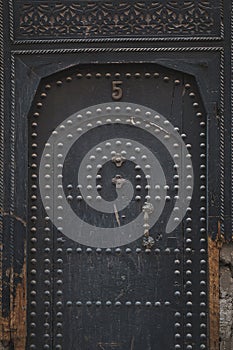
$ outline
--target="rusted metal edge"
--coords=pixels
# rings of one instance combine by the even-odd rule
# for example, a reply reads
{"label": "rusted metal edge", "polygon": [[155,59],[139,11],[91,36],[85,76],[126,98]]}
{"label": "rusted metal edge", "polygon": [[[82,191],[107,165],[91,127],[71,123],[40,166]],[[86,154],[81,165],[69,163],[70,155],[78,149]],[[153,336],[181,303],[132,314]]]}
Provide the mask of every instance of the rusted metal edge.
{"label": "rusted metal edge", "polygon": [[220,266],[219,268],[220,260],[220,251],[222,246],[224,242],[224,235],[221,234],[220,222],[218,222],[218,233],[216,238],[214,241],[209,235],[208,240],[208,258],[209,280],[209,350],[219,350],[219,336],[220,314]]}
{"label": "rusted metal edge", "polygon": [[[26,305],[27,301],[26,290],[26,244],[25,242],[24,253],[24,261],[22,269],[20,274],[16,273],[13,267],[10,267],[7,272],[10,276],[10,281],[19,280],[21,281],[16,285],[14,290],[14,292],[10,285],[9,287],[11,290],[11,297],[10,312],[8,317],[3,316],[1,309],[0,320],[0,345],[5,346],[11,346],[15,350],[25,350],[26,346]],[[0,294],[0,299],[2,296]],[[2,270],[0,273],[2,274]]]}

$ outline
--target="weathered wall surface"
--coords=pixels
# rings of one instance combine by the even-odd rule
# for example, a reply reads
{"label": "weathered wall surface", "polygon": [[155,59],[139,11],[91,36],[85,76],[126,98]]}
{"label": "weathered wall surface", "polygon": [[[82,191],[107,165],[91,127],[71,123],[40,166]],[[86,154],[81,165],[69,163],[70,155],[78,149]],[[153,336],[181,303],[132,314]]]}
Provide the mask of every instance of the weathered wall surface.
{"label": "weathered wall surface", "polygon": [[4,345],[1,341],[0,344],[0,350],[10,350],[10,348],[6,345]]}
{"label": "weathered wall surface", "polygon": [[[220,350],[233,350],[233,243],[228,244],[224,244],[220,252]],[[0,342],[0,350],[10,350],[9,346],[5,343]]]}
{"label": "weathered wall surface", "polygon": [[222,246],[220,254],[220,350],[233,350],[233,243]]}

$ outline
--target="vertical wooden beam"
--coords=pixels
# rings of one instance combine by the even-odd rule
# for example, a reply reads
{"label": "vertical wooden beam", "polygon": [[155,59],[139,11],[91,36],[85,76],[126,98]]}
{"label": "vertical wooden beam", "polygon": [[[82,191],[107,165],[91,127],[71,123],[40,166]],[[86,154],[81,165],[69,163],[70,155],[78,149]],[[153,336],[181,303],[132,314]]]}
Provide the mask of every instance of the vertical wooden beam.
{"label": "vertical wooden beam", "polygon": [[212,240],[212,238],[208,236],[208,256],[209,278],[209,350],[219,350],[219,337],[220,315],[220,256],[220,250],[222,246],[223,242],[223,238],[221,234],[220,227],[220,221],[218,227],[218,234],[216,240]]}
{"label": "vertical wooden beam", "polygon": [[14,345],[15,350],[26,350],[26,336],[27,332],[26,325],[26,312],[27,306],[26,283],[26,261],[24,261],[23,269],[20,275],[21,281],[17,286],[13,298],[13,304],[11,308],[11,318],[10,322],[12,335],[11,336],[11,340]]}
{"label": "vertical wooden beam", "polygon": [[[14,266],[10,266],[5,273],[8,274],[10,282],[8,286],[11,294],[10,299],[10,308],[8,316],[3,316],[1,307],[0,314],[0,348],[3,347],[10,348],[12,347],[16,350],[26,350],[26,335],[27,331],[26,326],[26,309],[27,305],[26,284],[26,280],[27,276],[26,271],[26,243],[25,241],[24,250],[24,261],[20,273],[14,272]],[[2,290],[0,287],[0,301],[2,297]],[[3,277],[3,273],[2,268],[0,272],[0,277]],[[3,217],[7,215],[6,213],[2,213]],[[15,280],[19,280],[17,284],[15,284]],[[17,216],[13,218],[18,219]]]}

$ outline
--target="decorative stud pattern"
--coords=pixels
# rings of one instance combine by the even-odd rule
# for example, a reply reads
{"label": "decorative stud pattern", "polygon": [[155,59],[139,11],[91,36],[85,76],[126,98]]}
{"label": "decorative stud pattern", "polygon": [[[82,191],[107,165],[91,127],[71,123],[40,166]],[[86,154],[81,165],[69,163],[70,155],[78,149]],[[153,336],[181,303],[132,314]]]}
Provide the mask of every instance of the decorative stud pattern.
{"label": "decorative stud pattern", "polygon": [[[85,170],[80,170],[81,176],[79,180],[82,186],[80,189],[82,198],[85,198],[88,202],[89,205],[97,210],[101,210],[104,212],[108,212],[109,208],[112,213],[112,209],[108,201],[106,204],[105,201],[101,199],[97,192],[94,191],[94,183],[92,186],[90,183],[86,186],[82,185],[86,180],[86,171],[88,172],[89,180],[91,175],[93,177],[94,165],[98,171],[102,168],[103,162],[112,157],[112,160],[117,162],[118,158],[123,160],[126,159],[122,154],[128,154],[124,149],[124,140],[122,139],[116,141],[115,146],[118,150],[117,152],[113,150],[110,142],[108,142],[108,149],[105,150],[105,154],[106,155],[102,156],[102,151],[104,148],[104,143],[99,145],[96,149],[96,155],[93,154],[94,150],[92,150],[87,154],[86,158],[92,160],[92,165],[88,162],[83,161],[81,165],[79,169],[85,168]],[[153,177],[151,177],[150,173],[154,174],[159,171],[160,173],[159,177],[164,182],[164,176],[162,172],[161,168],[158,163],[157,163],[156,168],[152,169],[152,163],[157,162],[155,158],[150,152],[138,144],[134,141],[135,147],[134,146],[135,155],[133,156],[128,156],[131,161],[134,156],[135,162],[139,164],[135,165],[135,170],[139,171],[143,169],[146,178],[149,182],[149,187],[147,188],[149,192],[145,199],[153,202],[154,198],[158,209],[158,205],[163,206],[165,196],[155,196],[153,193],[153,189],[155,188],[155,184],[153,184]],[[113,107],[107,105],[102,107],[96,106],[96,113],[103,113],[98,118],[103,124],[114,123],[118,121],[118,118],[105,118],[106,111],[109,115],[114,110],[124,115],[124,113],[128,113],[129,106],[121,103],[120,105],[111,104]],[[166,142],[165,146],[169,148],[170,143],[172,143],[172,140],[164,141],[163,136],[164,131],[166,136],[169,132],[174,133],[174,131],[166,131],[164,128],[171,128],[171,124],[163,120],[163,117],[156,114],[156,119],[160,118],[160,121],[157,121],[157,123],[163,123],[163,128],[158,126],[162,132],[160,137],[159,133],[156,137],[162,141],[162,144]],[[76,116],[72,116],[73,120],[70,120],[71,127],[68,129],[62,124],[53,132],[52,137],[58,139],[65,132],[68,136],[72,135],[69,130],[74,127],[73,123],[77,123],[77,119]],[[153,111],[151,112],[142,112],[142,108],[136,108],[133,104],[130,110],[134,109],[138,119],[135,120],[135,123],[143,129],[147,124],[143,126],[143,121],[141,118],[143,115],[143,113],[147,113],[147,121],[149,117],[149,113],[152,117],[151,119],[153,120]],[[79,112],[78,116],[85,114],[89,116],[88,123],[81,128],[75,128],[81,131],[81,135],[86,132],[88,126],[93,127],[91,122],[90,124],[90,120],[94,121],[97,119],[89,119],[94,115],[94,111],[90,110]],[[50,181],[50,187],[52,178],[48,173],[47,168],[45,172],[43,168],[45,165],[46,159],[50,155],[45,151],[43,155],[44,159],[40,166],[40,172],[44,172],[45,174],[42,181]],[[182,218],[182,209],[178,209],[180,205],[176,205],[174,209],[174,213],[172,213],[172,218],[176,225],[179,223]],[[61,170],[57,172],[57,187],[59,190],[58,200],[59,198],[64,198],[64,194],[62,192],[62,187],[61,183],[59,184],[62,180],[63,177],[61,173],[62,169],[61,165]],[[54,223],[57,222],[56,226],[62,228],[61,230],[65,233],[73,230],[71,228],[63,230],[66,224],[62,218],[62,216],[59,216],[53,220]],[[187,171],[192,179],[192,167],[187,152],[186,162],[188,163],[187,167]],[[176,161],[175,168],[179,174],[180,169],[179,165],[180,161],[178,154],[172,155],[172,156],[177,158]],[[54,151],[58,152],[57,153],[55,158],[57,157],[59,161],[65,158],[65,154],[61,153],[59,149]],[[151,160],[154,159],[151,164],[147,163],[143,163],[139,166],[140,159],[144,160],[145,159]],[[132,122],[131,118],[127,120],[127,116],[122,119],[122,124],[128,123],[131,124]],[[66,137],[71,140],[66,142],[71,142],[70,145],[74,142],[77,137]],[[62,202],[59,199],[59,206],[62,207],[66,207],[66,202]],[[135,196],[135,201],[141,201],[142,198],[139,194]],[[66,198],[68,201],[72,201],[73,197],[69,194]],[[47,211],[52,210],[51,206],[44,204]],[[175,190],[182,191],[181,187],[175,184]],[[97,207],[95,207],[95,203],[94,198],[100,200]],[[186,186],[186,190],[190,190],[190,194],[192,191],[192,186]],[[118,185],[119,180],[117,184],[116,188],[120,189],[124,183]],[[125,184],[123,189],[126,190],[128,186],[124,179]],[[179,195],[176,196],[177,204],[180,199]],[[121,210],[121,205],[118,201],[118,210]],[[42,200],[47,197],[45,192],[42,197]],[[130,192],[127,197],[132,199],[132,195]],[[180,212],[180,217],[177,216],[177,208]],[[152,134],[154,133],[154,129],[150,130],[147,130]],[[122,208],[126,206],[126,202],[123,201]],[[122,161],[120,161],[117,166],[122,166]],[[137,153],[140,158],[136,161],[136,157]],[[51,138],[47,143],[53,142]],[[110,238],[110,230],[108,230],[108,235]],[[143,149],[143,156],[140,155]],[[82,179],[82,177],[85,173],[85,178]],[[97,175],[95,173],[93,180]],[[67,145],[66,147],[66,155],[67,153]],[[55,166],[55,170],[59,168]],[[128,191],[132,191],[129,187]],[[121,155],[118,155],[120,150]],[[85,162],[85,167],[82,166]],[[62,227],[61,222],[64,222]],[[157,219],[155,215],[154,220]],[[152,125],[155,124],[151,121]],[[171,153],[171,150],[168,151]],[[93,163],[95,160],[95,164]]]}
{"label": "decorative stud pattern", "polygon": [[[54,166],[51,148],[52,143],[47,142],[46,149],[44,180],[45,179],[46,223],[43,229],[44,250],[43,263],[43,273],[45,277],[44,292],[45,300],[43,313],[44,321],[44,348],[51,348],[48,336],[51,325],[51,308],[53,281],[54,277],[55,339],[55,348],[60,349],[64,348],[63,320],[68,308],[73,312],[80,312],[115,308],[132,310],[136,307],[143,310],[155,310],[165,306],[169,310],[177,310],[174,314],[174,348],[182,349],[182,341],[183,317],[185,325],[185,341],[187,349],[191,349],[194,337],[192,325],[194,321],[193,298],[197,297],[193,286],[193,280],[195,273],[193,266],[196,262],[194,255],[194,248],[193,219],[195,215],[192,208],[188,207],[184,222],[185,230],[185,249],[184,253],[176,247],[177,241],[174,247],[165,247],[161,245],[159,235],[155,237],[155,246],[150,249],[145,249],[140,246],[128,246],[108,248],[77,246],[70,241],[63,233],[64,227],[63,203],[59,201],[57,220],[59,224],[55,239],[55,251],[54,260],[56,268],[53,277],[51,276],[52,266],[51,254],[53,239],[50,222],[52,210],[52,202],[51,170]],[[170,138],[164,138],[163,131],[172,126],[167,120],[161,120],[160,114],[152,115],[149,110],[142,116],[142,108],[133,108],[129,103],[124,111],[126,118],[122,117],[122,104],[107,104],[105,109],[101,106],[97,107],[95,112],[89,109],[76,115],[75,119],[71,118],[61,124],[61,128],[53,133],[54,140],[58,140],[60,134],[64,133],[66,141],[60,142],[56,154],[58,161],[58,169],[54,172],[58,179],[58,201],[64,197],[62,191],[62,163],[66,156],[65,152],[65,142],[71,142],[76,138],[72,128],[77,119],[81,123],[76,132],[81,135],[97,125],[105,125],[121,123],[128,125],[136,125],[148,131],[160,135],[166,145],[171,143],[172,157],[175,161],[174,173],[172,181],[172,185],[165,182],[153,184],[153,168],[150,155],[143,145],[121,138],[117,138],[116,142],[109,139],[99,143],[98,147],[93,148],[84,163],[85,172],[83,180],[78,182],[78,188],[72,183],[67,183],[64,191],[67,202],[88,202],[88,206],[95,205],[96,201],[104,202],[101,192],[104,187],[104,177],[102,172],[105,162],[111,162],[112,158],[118,155],[135,163],[135,193],[133,198],[142,204],[147,200],[153,199],[158,207],[158,203],[163,200],[170,204],[174,200],[179,201],[180,179],[179,144]],[[79,260],[87,259],[89,266],[99,258],[104,257],[108,259],[133,259],[136,255],[141,262],[153,259],[164,262],[170,259],[174,264],[172,282],[173,287],[171,300],[127,298],[115,301],[110,295],[103,300],[80,296],[67,298],[65,294],[65,284],[67,280],[67,264]],[[197,119],[200,124],[199,146],[200,188],[201,193],[200,198],[200,245],[198,258],[200,265],[200,309],[199,316],[202,321],[202,325],[207,323],[206,312],[206,248],[205,195],[206,171],[205,142],[206,134],[203,113],[200,106],[193,105],[198,99],[198,94],[190,95],[193,90],[191,84],[186,84],[185,92],[195,113],[201,113]],[[41,210],[38,193],[38,172],[39,164],[37,159],[39,154],[37,129],[44,106],[42,106],[31,125],[32,134],[31,193],[31,230],[32,236],[31,243],[31,275],[30,279],[31,291],[30,297],[32,310],[37,309],[39,297],[36,293],[36,284],[38,277],[38,263],[40,264],[40,253],[37,248],[41,228],[37,225]],[[50,89],[59,89],[74,83],[77,79],[114,79],[119,76],[111,72],[107,74],[87,73],[77,73],[77,78],[70,75],[61,79],[62,83],[60,86],[50,83],[50,88],[44,88],[40,96],[47,103]],[[192,192],[190,164],[196,145],[191,144],[188,133],[179,126],[176,131],[181,134],[187,148],[186,198],[190,201]],[[151,72],[141,73],[124,76],[128,79],[158,79],[160,76]],[[161,79],[164,83],[180,87],[181,81],[161,74]],[[174,222],[180,222],[180,205],[174,201]],[[206,346],[205,331],[200,332],[200,346]],[[182,300],[185,300],[186,313],[183,315],[182,307]],[[147,183],[142,185],[143,178],[142,173],[146,174]],[[32,328],[32,339],[37,336],[36,329]],[[35,315],[33,310],[30,316],[32,325]],[[122,163],[120,167],[115,166],[117,171],[126,164]],[[155,125],[149,123],[151,116]],[[182,290],[183,277],[186,283]],[[144,189],[149,194],[143,195]],[[200,112],[195,110],[200,107]],[[42,95],[46,90],[46,96]]]}

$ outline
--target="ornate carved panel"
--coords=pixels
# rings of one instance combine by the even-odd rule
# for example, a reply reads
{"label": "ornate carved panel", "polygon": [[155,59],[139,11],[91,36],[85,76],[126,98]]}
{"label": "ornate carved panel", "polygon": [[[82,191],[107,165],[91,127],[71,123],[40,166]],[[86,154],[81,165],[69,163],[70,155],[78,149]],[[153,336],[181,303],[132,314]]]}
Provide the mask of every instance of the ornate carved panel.
{"label": "ornate carved panel", "polygon": [[15,8],[15,38],[24,40],[37,39],[48,39],[69,38],[86,40],[89,39],[106,38],[104,39],[114,38],[125,39],[134,37],[151,39],[172,38],[220,37],[220,3],[216,0],[214,0],[216,6],[213,6],[213,1],[207,0],[165,1],[158,1],[114,1],[110,2],[98,1],[72,1],[59,2],[37,1],[16,1]]}

